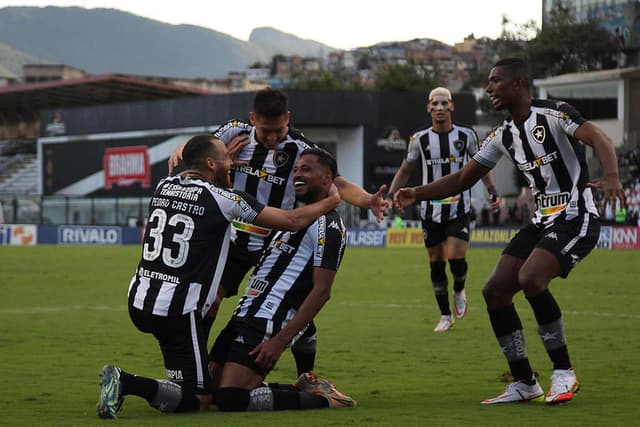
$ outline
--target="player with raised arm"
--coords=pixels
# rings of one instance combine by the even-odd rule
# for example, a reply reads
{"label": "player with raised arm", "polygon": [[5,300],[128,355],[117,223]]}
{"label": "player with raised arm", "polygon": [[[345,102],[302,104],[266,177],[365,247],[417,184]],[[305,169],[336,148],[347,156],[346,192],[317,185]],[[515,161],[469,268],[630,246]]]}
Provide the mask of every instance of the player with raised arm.
{"label": "player with raised arm", "polygon": [[[592,194],[592,187],[603,191],[605,199],[615,203],[617,198],[624,204],[624,193],[619,179],[615,149],[606,134],[591,122],[586,120],[570,105],[559,101],[531,99],[527,64],[517,57],[499,60],[490,71],[487,91],[496,110],[506,109],[511,115],[485,139],[479,152],[460,171],[423,186],[400,189],[394,194],[394,202],[399,209],[412,204],[417,200],[432,200],[450,196],[468,188],[495,166],[502,156],[508,157],[526,177],[535,198],[537,209],[530,223],[520,230],[504,250],[483,291],[492,327],[514,379],[502,395],[482,401],[487,404],[528,401],[542,396],[544,392],[534,376],[526,350],[524,331],[513,302],[513,295],[522,290],[534,313],[542,342],[553,365],[550,387],[544,399],[547,405],[570,401],[579,387],[568,352],[566,334],[559,304],[549,290],[550,281],[557,277],[566,278],[573,267],[590,253],[598,241],[600,224],[597,207]],[[603,168],[603,178],[597,182],[588,182],[584,144],[592,147]]]}
{"label": "player with raised arm", "polygon": [[[295,203],[295,190],[293,180],[293,169],[302,152],[313,145],[297,130],[290,126],[290,114],[287,95],[283,92],[268,88],[255,93],[253,109],[249,114],[249,121],[231,120],[213,133],[225,143],[234,161],[233,173],[233,189],[247,192],[265,205],[291,210]],[[249,270],[256,265],[263,251],[269,243],[273,234],[269,228],[255,226],[237,219],[233,221],[232,243],[219,290],[219,298],[209,314],[209,328],[215,317],[221,299],[236,295],[241,282]],[[370,194],[338,174],[334,181],[342,199],[354,205],[370,209],[380,221],[390,204],[382,197],[387,186],[382,186],[376,194]],[[315,325],[311,324],[302,338],[297,341],[291,349],[295,359],[298,375],[313,370],[316,354],[317,335]],[[178,147],[169,158],[169,173],[179,164],[182,147]]]}
{"label": "player with raised arm", "polygon": [[294,231],[304,229],[319,216],[336,208],[340,201],[337,189],[333,188],[329,196],[298,209],[286,210],[265,206],[246,193],[231,189],[230,174],[232,163],[224,143],[210,135],[200,135],[192,137],[184,147],[183,158],[189,169],[179,175],[165,178],[157,185],[149,205],[149,215],[143,241],[142,257],[129,286],[128,307],[131,320],[140,331],[153,334],[158,341],[163,357],[168,380],[156,380],[127,373],[117,366],[107,365],[101,370],[101,389],[96,412],[100,418],[116,418],[126,395],[135,395],[146,399],[150,405],[163,412],[187,412],[206,409],[211,401],[210,376],[207,370],[209,359],[206,346],[208,329],[204,326],[204,318],[214,303],[230,245],[231,222],[236,218],[262,226]]}

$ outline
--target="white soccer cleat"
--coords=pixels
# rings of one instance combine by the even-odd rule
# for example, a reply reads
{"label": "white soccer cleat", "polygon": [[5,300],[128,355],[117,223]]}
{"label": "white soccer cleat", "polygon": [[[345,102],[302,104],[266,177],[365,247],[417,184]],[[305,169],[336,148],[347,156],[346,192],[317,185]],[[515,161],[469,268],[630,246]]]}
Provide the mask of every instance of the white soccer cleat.
{"label": "white soccer cleat", "polygon": [[468,310],[468,308],[465,291],[463,288],[460,292],[454,292],[453,300],[454,302],[454,310],[456,318],[461,319],[464,317]]}
{"label": "white soccer cleat", "polygon": [[485,404],[492,404],[518,402],[527,402],[540,397],[545,393],[537,381],[532,385],[527,384],[523,381],[518,381],[509,384],[506,388],[505,392],[497,397],[484,400],[480,403]]}
{"label": "white soccer cleat", "polygon": [[579,390],[579,385],[575,373],[571,368],[567,370],[554,370],[551,379],[551,384],[550,389],[545,398],[545,404],[555,404],[570,401],[575,393]]}
{"label": "white soccer cleat", "polygon": [[453,320],[451,315],[442,315],[439,321],[439,322],[434,329],[434,332],[442,332],[447,331],[451,329],[453,324]]}

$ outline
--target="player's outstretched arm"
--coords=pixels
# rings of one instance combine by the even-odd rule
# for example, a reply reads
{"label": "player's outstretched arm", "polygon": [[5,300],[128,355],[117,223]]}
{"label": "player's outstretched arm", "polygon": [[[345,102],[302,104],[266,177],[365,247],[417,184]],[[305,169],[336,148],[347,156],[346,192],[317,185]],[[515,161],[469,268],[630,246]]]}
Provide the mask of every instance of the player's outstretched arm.
{"label": "player's outstretched arm", "polygon": [[336,186],[332,185],[327,197],[319,201],[291,210],[284,210],[268,206],[263,209],[253,222],[258,225],[281,230],[298,231],[310,224],[318,217],[338,207],[341,199]]}
{"label": "player's outstretched arm", "polygon": [[405,207],[417,201],[441,199],[453,195],[458,194],[474,185],[478,180],[488,173],[490,169],[480,164],[476,160],[472,159],[459,171],[453,174],[447,175],[431,183],[419,186],[408,188],[399,189],[394,196],[394,201],[397,209],[402,212]]}
{"label": "player's outstretched arm", "polygon": [[379,222],[383,219],[387,209],[390,207],[390,203],[384,199],[384,194],[386,190],[386,185],[382,185],[375,194],[369,193],[359,186],[349,181],[346,178],[339,176],[334,179],[334,183],[339,190],[341,198],[350,204],[371,210]]}

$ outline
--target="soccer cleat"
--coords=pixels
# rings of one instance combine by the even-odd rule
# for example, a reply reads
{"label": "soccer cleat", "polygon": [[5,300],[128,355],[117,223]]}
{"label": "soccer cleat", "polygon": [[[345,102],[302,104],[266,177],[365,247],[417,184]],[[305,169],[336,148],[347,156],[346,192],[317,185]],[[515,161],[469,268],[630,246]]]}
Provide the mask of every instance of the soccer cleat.
{"label": "soccer cleat", "polygon": [[523,381],[518,381],[509,384],[506,388],[505,392],[497,397],[484,400],[480,403],[485,404],[492,404],[518,402],[528,402],[534,399],[538,398],[544,394],[544,392],[537,381],[532,385],[527,384]]}
{"label": "soccer cleat", "polygon": [[454,302],[454,310],[456,318],[461,319],[464,317],[467,312],[468,308],[465,291],[463,288],[460,292],[454,292],[453,300]]}
{"label": "soccer cleat", "polygon": [[299,376],[294,386],[300,390],[300,391],[313,393],[319,390],[317,388],[318,382],[317,376],[311,370]]}
{"label": "soccer cleat", "polygon": [[328,400],[330,408],[349,407],[356,407],[358,403],[349,396],[342,393],[336,389],[334,384],[330,381],[325,379],[318,379],[316,375],[311,371],[300,375],[294,386],[303,392],[313,393],[324,397]]}
{"label": "soccer cleat", "polygon": [[117,419],[117,413],[121,408],[125,397],[121,393],[121,384],[120,379],[121,369],[115,366],[105,365],[100,372],[100,383],[101,389],[96,411],[97,415],[101,418],[110,419]]}
{"label": "soccer cleat", "polygon": [[453,320],[451,315],[442,315],[439,321],[439,322],[434,329],[434,332],[440,332],[447,331],[451,329],[453,324]]}
{"label": "soccer cleat", "polygon": [[340,392],[334,388],[331,393],[316,393],[324,396],[328,400],[330,408],[353,407],[357,407],[357,401],[351,398],[351,397]]}
{"label": "soccer cleat", "polygon": [[545,404],[555,404],[570,401],[575,393],[579,390],[579,385],[575,373],[572,369],[564,370],[553,370],[551,378],[551,383],[549,392],[545,395]]}

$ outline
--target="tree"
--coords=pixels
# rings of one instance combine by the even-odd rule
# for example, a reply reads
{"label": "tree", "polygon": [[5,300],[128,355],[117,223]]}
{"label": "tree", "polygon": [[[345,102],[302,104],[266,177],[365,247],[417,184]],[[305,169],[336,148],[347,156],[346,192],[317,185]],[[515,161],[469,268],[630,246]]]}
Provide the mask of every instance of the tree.
{"label": "tree", "polygon": [[584,23],[577,23],[570,9],[559,3],[550,13],[549,23],[543,26],[535,38],[527,44],[527,58],[530,64],[533,77],[540,78],[552,75],[612,68],[616,66],[615,52],[612,45],[612,36],[607,30],[592,21]]}
{"label": "tree", "polygon": [[382,66],[376,73],[375,78],[375,89],[383,91],[408,91],[425,92],[435,87],[444,85],[441,80],[437,76],[437,70],[428,68],[426,64],[418,64],[411,60],[404,64],[390,64]]}
{"label": "tree", "polygon": [[286,87],[290,89],[309,90],[346,90],[350,89],[349,83],[347,83],[337,78],[337,76],[327,71],[323,71],[306,72],[302,71],[293,73],[290,83]]}

